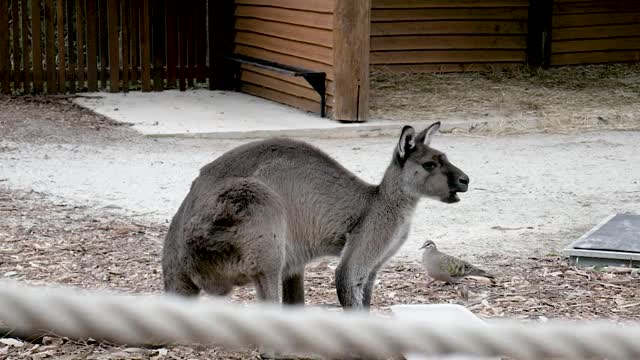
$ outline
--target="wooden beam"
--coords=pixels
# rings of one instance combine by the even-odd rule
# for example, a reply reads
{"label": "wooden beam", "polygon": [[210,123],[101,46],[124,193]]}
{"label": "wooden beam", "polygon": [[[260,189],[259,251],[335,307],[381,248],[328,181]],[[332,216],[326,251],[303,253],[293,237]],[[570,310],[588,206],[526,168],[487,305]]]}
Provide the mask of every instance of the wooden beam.
{"label": "wooden beam", "polygon": [[22,5],[21,13],[22,17],[21,29],[22,33],[22,64],[23,74],[22,72],[23,89],[25,94],[30,92],[31,86],[30,84],[33,78],[27,78],[27,73],[31,67],[30,52],[30,43],[28,30],[29,26],[29,14],[27,10],[27,2],[23,0]]}
{"label": "wooden beam", "polygon": [[68,60],[69,76],[65,76],[68,82],[68,91],[72,93],[76,93],[76,79],[77,59],[81,51],[81,49],[76,42],[76,30],[74,27],[75,23],[74,19],[75,7],[75,2],[72,0],[67,0],[66,16],[67,30],[67,42]]}
{"label": "wooden beam", "polygon": [[333,63],[335,82],[333,113],[333,118],[337,120],[350,121],[367,121],[369,114],[369,71],[371,0],[335,0],[334,11]]}
{"label": "wooden beam", "polygon": [[553,0],[531,0],[529,10],[528,22],[527,57],[527,65],[534,67],[539,67],[548,68],[550,65],[551,53],[553,5]]}
{"label": "wooden beam", "polygon": [[14,90],[18,90],[20,87],[20,83],[22,80],[22,72],[20,68],[22,62],[22,58],[23,54],[20,49],[20,17],[19,10],[20,6],[20,1],[16,0],[12,0],[12,20],[13,42],[13,61],[14,75],[13,79],[14,85]]}

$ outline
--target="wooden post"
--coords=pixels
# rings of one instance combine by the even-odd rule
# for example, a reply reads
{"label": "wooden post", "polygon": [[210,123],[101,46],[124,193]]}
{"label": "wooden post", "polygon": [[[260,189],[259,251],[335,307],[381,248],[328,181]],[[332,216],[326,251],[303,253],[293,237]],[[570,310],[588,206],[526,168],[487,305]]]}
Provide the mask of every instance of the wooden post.
{"label": "wooden post", "polygon": [[85,2],[84,0],[76,0],[76,23],[77,43],[76,47],[77,51],[77,73],[78,87],[81,92],[85,86],[85,66],[84,43],[84,30]]}
{"label": "wooden post", "polygon": [[66,80],[65,39],[64,23],[65,17],[65,2],[62,0],[58,0],[56,3],[57,17],[58,49],[58,59],[59,92],[64,93],[66,90],[66,85],[65,87]]}
{"label": "wooden post", "polygon": [[150,64],[151,66],[151,47],[150,40],[151,42],[150,34],[151,30],[150,17],[150,5],[149,0],[142,0],[141,25],[140,39],[141,45],[141,68],[142,92],[148,92],[152,90],[151,81]]}
{"label": "wooden post", "polygon": [[10,69],[11,69],[10,60],[10,56],[9,21],[9,3],[4,1],[0,3],[0,28],[0,91],[4,94],[10,94],[11,90]]}
{"label": "wooden post", "polygon": [[14,90],[18,90],[20,88],[20,84],[22,77],[22,71],[21,73],[20,68],[22,61],[22,53],[20,49],[20,17],[19,10],[20,6],[20,1],[16,0],[12,0],[12,19],[13,41],[13,63],[14,75],[13,79],[14,85]]}
{"label": "wooden post", "polygon": [[164,88],[164,66],[166,62],[165,57],[165,2],[162,0],[156,0],[153,2],[152,13],[152,22],[153,62],[153,91],[162,91]]}
{"label": "wooden post", "polygon": [[45,42],[46,50],[45,55],[46,59],[47,89],[47,94],[52,94],[57,93],[56,63],[55,61],[56,57],[55,50],[55,37],[54,30],[55,32],[54,13],[53,0],[44,0],[45,8],[44,6],[45,22]]}
{"label": "wooden post", "polygon": [[548,68],[550,65],[551,51],[551,44],[553,4],[553,0],[531,0],[529,8],[528,17],[527,57],[527,64],[532,67],[539,67]]}
{"label": "wooden post", "polygon": [[76,43],[76,31],[74,27],[75,23],[74,18],[75,1],[71,0],[67,0],[66,16],[67,28],[67,38],[68,62],[69,73],[67,81],[68,81],[68,91],[72,93],[76,93],[76,78],[77,60],[78,54],[81,50]]}
{"label": "wooden post", "polygon": [[22,65],[23,73],[22,77],[23,83],[23,89],[25,94],[30,92],[32,78],[28,78],[28,73],[31,66],[30,54],[31,54],[30,46],[30,42],[28,34],[29,20],[29,15],[27,9],[27,4],[26,0],[22,2],[22,10],[21,8],[22,20],[21,26],[22,34]]}
{"label": "wooden post", "polygon": [[39,93],[43,92],[43,79],[42,56],[42,49],[41,19],[41,4],[39,0],[31,0],[32,24],[32,39],[33,61],[33,89],[35,93]]}
{"label": "wooden post", "polygon": [[90,0],[86,2],[86,9],[87,15],[86,19],[87,27],[87,83],[88,91],[93,92],[97,91],[98,87],[98,74],[97,59],[98,55],[97,51],[98,43],[98,19],[96,2]]}
{"label": "wooden post", "polygon": [[120,16],[119,6],[120,0],[109,0],[107,5],[108,7],[107,13],[108,25],[108,48],[109,64],[110,92],[114,93],[120,91],[120,79],[119,75],[120,70],[119,57],[120,53],[119,44],[119,14]]}
{"label": "wooden post", "polygon": [[130,8],[130,4],[129,0],[124,0],[121,5],[121,34],[122,67],[122,88],[124,92],[128,91],[130,86],[129,81],[129,62],[130,58],[129,49],[129,44],[130,40],[129,37],[130,25],[129,18]]}
{"label": "wooden post", "polygon": [[334,120],[349,121],[367,121],[369,114],[369,67],[370,45],[371,0],[335,0],[334,5],[333,48],[334,54],[333,58],[334,80],[335,87],[334,92],[333,116]]}

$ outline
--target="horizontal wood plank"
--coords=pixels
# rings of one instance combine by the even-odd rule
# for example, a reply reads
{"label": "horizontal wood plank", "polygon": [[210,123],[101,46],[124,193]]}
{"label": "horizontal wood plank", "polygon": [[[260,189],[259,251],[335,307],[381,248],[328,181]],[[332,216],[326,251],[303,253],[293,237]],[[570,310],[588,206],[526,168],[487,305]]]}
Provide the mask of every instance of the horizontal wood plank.
{"label": "horizontal wood plank", "polygon": [[529,0],[372,0],[372,9],[394,8],[398,9],[415,8],[426,8],[477,7],[529,7]]}
{"label": "horizontal wood plank", "polygon": [[377,65],[372,67],[374,70],[394,73],[439,73],[462,72],[474,72],[495,71],[518,67],[522,65],[511,63],[470,63],[450,64],[444,63],[442,64],[399,64]]}
{"label": "horizontal wood plank", "polygon": [[294,9],[311,11],[329,13],[333,11],[334,4],[333,0],[280,0],[276,1],[270,0],[236,0],[235,4],[239,6],[242,5],[255,5],[276,7]]}
{"label": "horizontal wood plank", "polygon": [[510,20],[514,19],[523,20],[528,18],[528,8],[504,8],[465,8],[461,9],[455,8],[442,8],[426,9],[422,8],[414,9],[380,9],[372,11],[372,22],[403,21],[436,20]]}
{"label": "horizontal wood plank", "polygon": [[332,67],[329,65],[302,58],[297,57],[281,53],[259,48],[238,44],[235,48],[235,53],[239,54],[276,62],[282,64],[296,66],[318,71],[321,71],[326,73],[327,78],[333,80],[333,74]]}
{"label": "horizontal wood plank", "polygon": [[567,40],[586,39],[621,37],[640,36],[640,25],[636,24],[628,24],[624,25],[617,25],[599,26],[583,27],[565,28],[554,30],[552,36],[553,41]]}
{"label": "horizontal wood plank", "polygon": [[402,36],[372,37],[371,42],[371,51],[404,50],[449,49],[526,49],[526,36],[520,36],[450,36],[445,35],[441,36]]}
{"label": "horizontal wood plank", "polygon": [[371,26],[371,36],[388,35],[412,35],[435,34],[526,34],[528,25],[524,22],[508,21],[418,21],[416,22],[373,23]]}
{"label": "horizontal wood plank", "polygon": [[246,83],[242,83],[240,91],[270,100],[285,104],[311,112],[316,113],[320,113],[320,106],[318,102],[271,89]]}
{"label": "horizontal wood plank", "polygon": [[371,64],[375,65],[386,64],[415,64],[438,63],[468,63],[491,62],[524,62],[526,58],[525,51],[517,50],[451,50],[447,51],[433,50],[423,50],[419,51],[403,51],[371,52]]}
{"label": "horizontal wood plank", "polygon": [[331,66],[333,59],[333,53],[331,49],[326,47],[294,41],[276,37],[241,31],[236,33],[235,42],[239,44],[251,46],[273,51],[287,54],[323,63]]}
{"label": "horizontal wood plank", "polygon": [[615,51],[579,53],[551,54],[551,65],[567,65],[590,64],[620,62],[640,62],[640,50],[629,50],[625,51]]}
{"label": "horizontal wood plank", "polygon": [[640,12],[631,12],[629,13],[609,13],[579,14],[557,15],[553,16],[553,27],[555,28],[572,27],[605,25],[624,24],[637,23],[640,27]]}
{"label": "horizontal wood plank", "polygon": [[306,27],[297,25],[274,22],[256,19],[242,18],[238,18],[235,26],[236,30],[241,30],[279,37],[290,40],[294,40],[329,47],[333,47],[333,35],[331,31],[327,30]]}
{"label": "horizontal wood plank", "polygon": [[566,2],[554,2],[554,14],[568,14],[591,13],[614,12],[635,12],[640,11],[640,2],[636,1],[604,1],[600,0],[598,1],[588,1]]}
{"label": "horizontal wood plank", "polygon": [[313,12],[275,7],[257,6],[237,6],[235,13],[236,17],[252,18],[264,20],[274,21],[292,24],[332,30],[333,18],[332,14],[317,13]]}
{"label": "horizontal wood plank", "polygon": [[602,39],[582,40],[568,41],[552,42],[552,54],[575,52],[604,51],[617,50],[640,50],[640,37],[631,37],[629,38],[616,38]]}

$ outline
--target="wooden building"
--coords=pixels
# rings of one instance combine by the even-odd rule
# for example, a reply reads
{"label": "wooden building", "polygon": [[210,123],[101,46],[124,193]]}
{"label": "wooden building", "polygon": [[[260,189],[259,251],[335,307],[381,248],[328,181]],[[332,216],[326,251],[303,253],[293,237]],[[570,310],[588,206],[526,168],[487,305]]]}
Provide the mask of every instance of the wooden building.
{"label": "wooden building", "polygon": [[114,92],[135,89],[158,91],[168,88],[184,89],[208,83],[210,89],[234,89],[324,115],[336,120],[363,121],[368,120],[369,72],[371,67],[394,72],[440,72],[477,71],[513,64],[549,67],[582,64],[640,61],[640,1],[632,0],[239,0],[192,0],[188,6],[176,0],[1,0],[0,17],[0,92],[49,93],[106,90]]}

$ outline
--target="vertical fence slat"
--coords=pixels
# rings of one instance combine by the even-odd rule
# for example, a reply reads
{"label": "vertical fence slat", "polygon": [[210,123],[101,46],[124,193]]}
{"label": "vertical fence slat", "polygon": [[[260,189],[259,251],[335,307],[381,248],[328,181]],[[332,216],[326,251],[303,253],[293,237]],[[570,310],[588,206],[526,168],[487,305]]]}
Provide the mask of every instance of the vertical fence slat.
{"label": "vertical fence slat", "polygon": [[98,38],[98,48],[100,63],[100,86],[103,90],[107,88],[108,72],[108,41],[107,18],[107,0],[99,0],[98,13],[98,29],[99,33]]}
{"label": "vertical fence slat", "polygon": [[108,0],[108,8],[107,12],[108,24],[108,43],[110,82],[110,92],[119,92],[120,88],[120,80],[119,73],[120,69],[119,62],[119,28],[118,24],[119,4],[119,0]]}
{"label": "vertical fence slat", "polygon": [[85,0],[76,0],[76,34],[77,42],[76,46],[77,52],[77,70],[78,90],[82,91],[85,86],[85,63],[84,40],[84,28],[85,30],[84,22]]}
{"label": "vertical fence slat", "polygon": [[1,8],[0,9],[0,91],[5,94],[11,93],[10,80],[10,61],[9,52],[10,54],[9,45],[9,5],[8,1],[2,1],[0,4]]}
{"label": "vertical fence slat", "polygon": [[12,0],[12,14],[13,48],[13,74],[14,90],[19,90],[21,81],[22,75],[20,68],[22,61],[22,54],[20,50],[20,12],[19,14],[20,6],[20,0]]}
{"label": "vertical fence slat", "polygon": [[86,2],[87,10],[87,83],[88,91],[93,92],[97,91],[98,87],[97,80],[98,80],[97,57],[97,42],[98,38],[97,29],[97,24],[96,3],[94,0],[90,0]]}
{"label": "vertical fence slat", "polygon": [[131,0],[131,35],[130,33],[131,41],[131,68],[132,66],[131,80],[137,82],[140,78],[139,74],[140,58],[140,28],[139,24],[140,20],[140,14],[139,10],[140,6],[140,0]]}
{"label": "vertical fence slat", "polygon": [[154,51],[153,59],[153,87],[154,91],[162,91],[164,87],[164,75],[165,53],[165,7],[164,0],[155,0],[153,10],[153,53]]}
{"label": "vertical fence slat", "polygon": [[167,36],[166,40],[167,52],[167,68],[166,75],[168,88],[174,88],[176,85],[176,68],[178,52],[177,39],[177,24],[175,0],[165,0],[166,8],[166,32]]}
{"label": "vertical fence slat", "polygon": [[141,34],[140,38],[141,44],[141,59],[140,57],[141,67],[142,91],[146,92],[151,91],[151,78],[150,70],[151,58],[150,20],[150,11],[149,0],[142,0],[141,23]]}
{"label": "vertical fence slat", "polygon": [[179,30],[178,29],[179,37],[179,74],[178,72],[179,80],[179,87],[180,91],[186,91],[187,69],[187,42],[188,44],[187,37],[187,11],[184,6],[179,6],[178,20]]}
{"label": "vertical fence slat", "polygon": [[122,88],[125,93],[129,90],[129,24],[130,26],[129,17],[130,7],[129,0],[123,0],[121,7],[121,33],[122,39],[121,43],[122,53]]}
{"label": "vertical fence slat", "polygon": [[32,12],[32,31],[33,65],[33,84],[34,92],[39,93],[43,92],[43,78],[42,55],[42,44],[41,21],[41,5],[40,0],[32,0],[31,6]]}
{"label": "vertical fence slat", "polygon": [[189,6],[187,12],[188,16],[187,25],[187,34],[188,64],[188,86],[193,88],[194,82],[193,82],[195,75],[195,46],[194,25],[194,21],[197,11],[197,7],[193,6]]}
{"label": "vertical fence slat", "polygon": [[64,18],[65,20],[64,10],[65,0],[56,0],[57,20],[57,36],[58,40],[57,44],[58,48],[58,75],[59,77],[58,82],[59,88],[59,92],[64,93],[66,90],[65,84],[66,78],[66,74],[65,43]]}
{"label": "vertical fence slat", "polygon": [[21,9],[22,19],[21,27],[22,33],[22,68],[23,70],[22,77],[24,94],[30,92],[30,85],[31,79],[28,78],[28,74],[31,67],[30,54],[30,43],[28,34],[29,22],[29,16],[27,10],[27,0],[23,0]]}
{"label": "vertical fence slat", "polygon": [[55,45],[55,30],[54,15],[53,0],[45,0],[45,5],[44,9],[45,17],[45,22],[46,60],[47,88],[48,94],[52,94],[57,92],[56,80]]}
{"label": "vertical fence slat", "polygon": [[[69,72],[68,75],[68,91],[72,93],[76,93],[76,66],[77,50],[75,42],[75,36],[76,32],[74,28],[75,20],[74,11],[75,7],[74,0],[67,0],[66,11],[67,37],[67,49],[68,53],[67,60]],[[60,48],[59,52],[63,53],[63,48]]]}
{"label": "vertical fence slat", "polygon": [[214,70],[215,68],[214,63],[215,65],[216,52],[214,48],[214,43],[216,47],[217,45],[215,41],[215,31],[216,27],[214,23],[216,11],[215,10],[215,5],[218,0],[207,0],[208,34],[208,50],[209,54],[208,58],[209,84],[209,89],[212,90],[217,89],[218,85],[215,80],[216,73]]}
{"label": "vertical fence slat", "polygon": [[206,45],[206,4],[204,0],[197,0],[196,23],[196,52],[197,72],[196,77],[198,82],[201,83],[205,82],[206,78],[206,54],[207,50]]}

